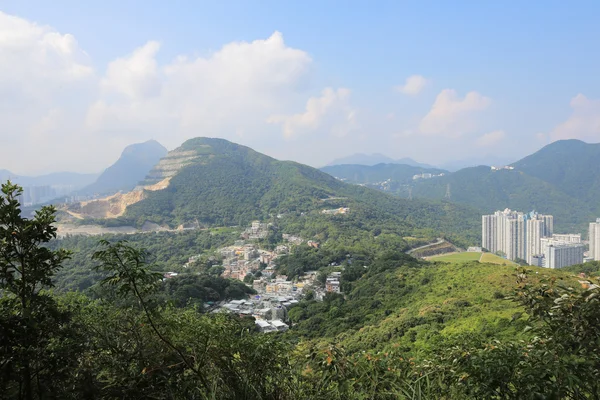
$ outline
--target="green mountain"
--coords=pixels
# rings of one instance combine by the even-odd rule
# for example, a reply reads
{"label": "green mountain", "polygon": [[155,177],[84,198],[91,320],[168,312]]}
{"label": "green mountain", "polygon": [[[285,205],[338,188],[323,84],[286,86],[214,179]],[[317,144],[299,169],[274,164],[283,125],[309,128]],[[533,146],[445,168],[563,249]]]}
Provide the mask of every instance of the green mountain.
{"label": "green mountain", "polygon": [[593,206],[596,212],[600,211],[598,200],[600,193],[600,143],[594,144],[589,144],[579,140],[561,140],[548,145],[537,152],[518,161],[512,165],[518,170],[556,186],[563,192],[577,199],[587,202],[594,202]]}
{"label": "green mountain", "polygon": [[[92,222],[108,224],[132,224],[141,226],[148,221],[172,227],[185,226],[205,227],[224,226],[244,226],[257,219],[265,220],[279,216],[287,217],[298,228],[317,236],[316,226],[331,227],[331,221],[352,225],[356,231],[372,230],[378,232],[387,227],[397,235],[411,237],[418,231],[421,239],[458,234],[466,241],[462,244],[477,243],[479,232],[479,214],[470,208],[447,203],[425,200],[409,201],[374,190],[342,182],[327,174],[312,167],[289,161],[279,161],[248,148],[222,139],[197,138],[186,141],[181,147],[172,151],[156,165],[137,189],[129,193],[70,207],[69,212],[77,218],[97,218]],[[322,212],[340,208],[350,208],[350,214],[340,217]],[[300,224],[297,217],[305,216],[309,224]],[[351,238],[353,232],[347,231],[346,237]]]}
{"label": "green mountain", "polygon": [[[562,140],[546,146],[537,152],[512,164],[513,169],[503,169],[495,170],[485,166],[466,168],[429,179],[407,180],[412,170],[407,166],[397,166],[382,164],[371,167],[359,166],[347,166],[327,167],[322,170],[351,182],[391,192],[401,197],[425,198],[438,200],[445,199],[455,203],[471,206],[483,213],[492,212],[499,209],[510,208],[525,211],[533,210],[554,215],[557,230],[586,233],[588,222],[600,215],[600,205],[597,201],[600,195],[600,144],[588,144],[578,140]],[[440,173],[442,170],[428,170],[422,172]],[[392,179],[389,183],[381,184],[385,179]]]}
{"label": "green mountain", "polygon": [[156,141],[151,140],[143,143],[133,144],[126,147],[117,161],[100,174],[96,181],[82,189],[81,193],[90,194],[109,194],[121,191],[128,191],[133,189],[139,182],[143,180],[148,173],[159,161],[163,157],[167,154],[167,149]]}
{"label": "green mountain", "polygon": [[517,169],[511,170],[492,170],[488,167],[483,166],[464,169],[442,177],[422,181],[416,184],[412,191],[414,197],[436,198],[440,199],[445,197],[449,188],[451,202],[466,204],[476,207],[486,213],[501,209],[508,208],[525,211],[535,210],[544,213],[554,215],[556,229],[582,231],[585,225],[593,215],[593,208],[583,200],[565,193],[558,187],[550,183],[529,175]]}
{"label": "green mountain", "polygon": [[[336,165],[320,168],[320,170],[346,182],[371,185],[375,184],[379,184],[385,181],[389,181],[389,186],[395,188],[399,185],[405,185],[413,182],[413,176],[425,173],[437,174],[447,173],[447,171],[441,169],[420,167],[404,164],[381,163],[372,166],[353,164]],[[393,189],[387,189],[391,191],[396,191]]]}

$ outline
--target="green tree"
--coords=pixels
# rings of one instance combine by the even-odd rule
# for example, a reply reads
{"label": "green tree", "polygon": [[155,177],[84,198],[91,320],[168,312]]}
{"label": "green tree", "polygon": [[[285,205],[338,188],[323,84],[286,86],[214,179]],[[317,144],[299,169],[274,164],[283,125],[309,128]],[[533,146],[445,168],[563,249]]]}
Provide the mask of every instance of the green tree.
{"label": "green tree", "polygon": [[62,250],[51,250],[43,245],[56,237],[55,218],[55,209],[51,207],[43,207],[36,212],[33,219],[22,218],[19,199],[23,189],[9,181],[2,185],[0,199],[0,291],[2,295],[0,302],[1,315],[0,326],[0,335],[2,342],[0,349],[0,382],[3,388],[3,396],[28,400],[56,395],[58,388],[67,376],[68,361],[58,359],[65,356],[60,352],[68,350],[64,347],[68,329],[69,316],[60,310],[55,301],[45,290],[52,286],[51,278],[60,267],[62,262],[69,257],[69,252]]}

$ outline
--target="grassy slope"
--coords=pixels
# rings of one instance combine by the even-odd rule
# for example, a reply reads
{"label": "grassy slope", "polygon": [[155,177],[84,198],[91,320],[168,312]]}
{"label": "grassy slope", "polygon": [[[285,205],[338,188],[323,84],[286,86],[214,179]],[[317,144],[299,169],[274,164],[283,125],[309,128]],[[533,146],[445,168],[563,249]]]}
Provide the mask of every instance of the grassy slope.
{"label": "grassy slope", "polygon": [[[330,316],[330,321],[324,322],[332,327],[324,332],[326,339],[338,342],[352,352],[370,349],[385,350],[397,347],[406,352],[427,351],[441,340],[460,334],[476,334],[491,338],[513,338],[522,335],[527,322],[519,313],[523,310],[518,304],[503,298],[510,295],[515,287],[515,267],[470,262],[461,264],[438,263],[423,263],[417,268],[400,268],[365,276],[355,283],[343,306],[336,305],[321,313],[322,317]],[[570,273],[531,267],[530,280],[535,283],[542,277],[557,277],[559,282],[565,281],[573,285],[575,281]],[[350,330],[345,324],[356,315],[366,314],[363,325]]]}
{"label": "grassy slope", "polygon": [[451,262],[459,262],[478,261],[481,257],[481,253],[473,252],[461,252],[463,253],[458,253],[446,255],[434,256],[428,259],[432,261]]}
{"label": "grassy slope", "polygon": [[496,264],[501,265],[517,265],[509,260],[503,258],[491,253],[469,252],[463,252],[454,254],[435,256],[429,257],[428,260],[433,261],[456,263],[474,261],[478,261],[482,263]]}

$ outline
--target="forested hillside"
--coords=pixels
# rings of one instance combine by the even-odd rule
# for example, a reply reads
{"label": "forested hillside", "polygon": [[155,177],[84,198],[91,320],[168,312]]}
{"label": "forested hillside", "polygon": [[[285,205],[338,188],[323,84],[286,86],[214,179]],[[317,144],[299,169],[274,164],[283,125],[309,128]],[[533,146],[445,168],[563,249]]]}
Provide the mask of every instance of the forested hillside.
{"label": "forested hillside", "polygon": [[600,195],[600,177],[598,173],[600,169],[600,143],[592,144],[573,139],[554,142],[546,146],[537,152],[513,164],[515,168],[531,176],[536,177],[555,186],[565,193],[584,202],[591,202],[597,213],[600,209],[597,201]]}
{"label": "forested hillside", "polygon": [[[524,211],[535,211],[555,215],[555,227],[561,231],[586,232],[588,223],[600,215],[600,204],[596,201],[600,196],[600,180],[597,173],[600,168],[600,144],[590,144],[577,140],[561,140],[546,146],[537,152],[513,164],[514,169],[492,169],[488,166],[472,167],[428,179],[409,180],[410,167],[394,165],[382,164],[371,167],[359,166],[348,166],[326,167],[325,171],[354,183],[365,185],[394,194],[403,198],[425,198],[437,200],[445,199],[453,203],[467,205],[475,208],[479,214],[492,212],[496,210],[508,208]],[[431,170],[422,172],[437,173]],[[391,180],[382,185],[385,180]]]}
{"label": "forested hillside", "polygon": [[[269,220],[278,215],[292,217],[308,216],[318,220],[323,210],[344,207],[361,217],[349,217],[357,225],[369,225],[374,227],[375,222],[394,225],[405,237],[418,230],[428,229],[432,235],[460,237],[463,243],[475,243],[479,234],[479,213],[471,208],[442,202],[422,200],[408,201],[367,188],[344,183],[323,172],[305,165],[286,161],[279,161],[242,146],[221,139],[197,138],[186,142],[172,153],[187,157],[163,182],[169,181],[162,190],[144,190],[142,200],[127,207],[123,216],[113,219],[79,221],[83,223],[117,224],[141,226],[148,221],[172,227],[187,225],[199,227],[242,226],[254,220]],[[153,184],[164,177],[159,176],[146,181]]]}
{"label": "forested hillside", "polygon": [[540,179],[529,175],[517,169],[511,170],[492,170],[488,167],[483,166],[464,169],[448,175],[420,182],[414,186],[412,193],[414,197],[437,198],[444,198],[449,187],[450,190],[450,201],[462,204],[468,204],[486,213],[507,208],[525,211],[535,210],[542,213],[554,215],[556,228],[561,231],[583,231],[587,223],[592,220],[596,204],[585,201],[563,191],[558,187]]}

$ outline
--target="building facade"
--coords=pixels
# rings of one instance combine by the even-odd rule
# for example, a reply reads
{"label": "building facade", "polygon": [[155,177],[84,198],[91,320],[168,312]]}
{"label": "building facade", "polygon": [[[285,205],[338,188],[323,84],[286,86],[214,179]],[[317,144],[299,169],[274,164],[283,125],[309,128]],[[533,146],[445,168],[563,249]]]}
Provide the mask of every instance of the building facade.
{"label": "building facade", "polygon": [[[507,259],[514,260],[520,259],[525,260],[528,264],[535,265],[539,260],[543,254],[543,250],[541,246],[541,239],[553,236],[553,216],[539,214],[535,212],[525,213],[505,209],[504,211],[496,211],[494,214],[482,216],[482,247],[493,253],[502,252]],[[539,257],[534,260],[535,256]]]}
{"label": "building facade", "polygon": [[562,243],[564,244],[549,245],[545,254],[545,262],[543,266],[547,268],[556,269],[563,268],[572,265],[583,263],[584,246],[582,244],[566,243]]}
{"label": "building facade", "polygon": [[600,261],[600,217],[594,222],[590,223],[589,228],[589,257],[596,261]]}

